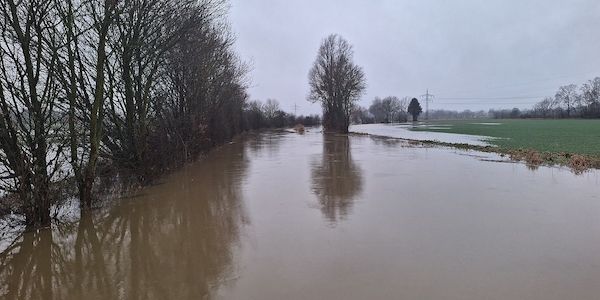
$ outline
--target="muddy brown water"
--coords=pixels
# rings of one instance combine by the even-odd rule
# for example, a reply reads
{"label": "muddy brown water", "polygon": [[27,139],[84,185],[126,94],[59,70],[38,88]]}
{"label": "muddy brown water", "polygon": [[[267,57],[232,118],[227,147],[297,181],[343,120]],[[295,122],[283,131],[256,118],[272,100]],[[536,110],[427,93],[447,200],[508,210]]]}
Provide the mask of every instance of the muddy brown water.
{"label": "muddy brown water", "polygon": [[303,135],[288,133],[267,133],[251,136],[213,151],[208,157],[166,178],[161,184],[147,188],[133,197],[120,200],[77,222],[58,224],[52,229],[20,235],[0,256],[0,295],[7,299],[468,299],[600,299],[600,178],[597,171],[578,176],[567,170],[543,167],[532,169],[522,164],[501,162],[493,155],[442,148],[412,148],[401,142],[360,136],[324,136],[314,131]]}

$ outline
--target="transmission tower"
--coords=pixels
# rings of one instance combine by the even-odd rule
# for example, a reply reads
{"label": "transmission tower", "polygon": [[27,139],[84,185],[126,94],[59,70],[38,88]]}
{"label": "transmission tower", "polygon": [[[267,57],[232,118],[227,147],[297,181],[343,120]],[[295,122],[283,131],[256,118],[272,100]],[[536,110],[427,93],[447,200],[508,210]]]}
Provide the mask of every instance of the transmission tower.
{"label": "transmission tower", "polygon": [[425,119],[428,120],[429,120],[429,103],[430,101],[433,102],[434,95],[429,93],[428,89],[426,90],[426,94],[420,96],[425,99],[426,111]]}

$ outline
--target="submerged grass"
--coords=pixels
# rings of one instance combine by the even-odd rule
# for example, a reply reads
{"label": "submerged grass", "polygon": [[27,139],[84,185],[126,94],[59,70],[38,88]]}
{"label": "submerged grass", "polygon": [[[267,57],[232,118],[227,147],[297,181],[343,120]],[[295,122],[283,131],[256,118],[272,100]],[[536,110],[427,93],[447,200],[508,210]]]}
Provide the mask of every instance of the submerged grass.
{"label": "submerged grass", "polygon": [[533,149],[512,149],[504,147],[487,146],[483,146],[460,143],[451,143],[428,140],[423,141],[398,138],[361,133],[351,133],[351,135],[366,136],[370,136],[374,138],[405,140],[408,146],[416,147],[421,146],[434,146],[454,148],[465,150],[470,150],[487,153],[496,153],[502,156],[507,156],[514,161],[521,161],[526,163],[528,167],[535,168],[544,165],[552,166],[557,165],[569,167],[575,174],[580,174],[590,169],[600,169],[600,155],[594,155],[576,154],[565,152],[543,152]]}
{"label": "submerged grass", "polygon": [[[452,133],[491,137],[495,138],[486,141],[500,148],[505,152],[513,150],[534,150],[539,152],[562,153],[568,153],[580,155],[586,157],[600,157],[600,120],[541,120],[535,119],[497,120],[466,120],[436,121],[428,122],[427,126],[418,127],[411,130],[420,131]],[[447,125],[441,130],[438,125]]]}
{"label": "submerged grass", "polygon": [[[537,166],[544,164],[551,165],[561,165],[570,167],[574,172],[579,173],[591,168],[600,169],[600,120],[583,120],[579,119],[559,120],[520,119],[500,120],[466,120],[434,121],[428,122],[426,126],[411,129],[417,131],[440,132],[492,137],[485,141],[497,147],[487,147],[441,143],[429,140],[428,143],[487,152],[494,152],[509,155],[512,160],[525,161],[528,165]],[[443,129],[437,128],[443,125]]]}

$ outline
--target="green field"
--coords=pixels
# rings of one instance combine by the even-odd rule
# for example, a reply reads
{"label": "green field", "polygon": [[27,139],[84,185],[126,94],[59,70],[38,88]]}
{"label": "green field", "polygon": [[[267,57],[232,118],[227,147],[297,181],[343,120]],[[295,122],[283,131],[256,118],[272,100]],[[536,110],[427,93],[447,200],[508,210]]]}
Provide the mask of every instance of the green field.
{"label": "green field", "polygon": [[[427,122],[434,128],[419,127],[412,130],[465,134],[494,137],[500,139],[490,139],[489,142],[504,149],[532,149],[544,152],[564,152],[600,156],[600,120],[519,120],[471,120],[433,121]],[[494,126],[493,123],[500,123]]]}

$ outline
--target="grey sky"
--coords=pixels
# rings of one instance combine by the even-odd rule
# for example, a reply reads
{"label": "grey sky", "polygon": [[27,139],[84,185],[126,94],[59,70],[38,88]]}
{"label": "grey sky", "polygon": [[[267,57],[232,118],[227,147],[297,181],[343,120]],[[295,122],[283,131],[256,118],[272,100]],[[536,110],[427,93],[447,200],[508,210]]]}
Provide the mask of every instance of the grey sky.
{"label": "grey sky", "polygon": [[356,63],[364,68],[368,89],[359,104],[367,107],[375,96],[420,96],[427,88],[438,97],[430,108],[461,109],[475,109],[527,107],[538,100],[530,98],[498,99],[493,98],[553,95],[559,85],[570,83],[580,84],[595,76],[600,76],[600,0],[523,0],[519,1],[495,0],[462,0],[458,1],[424,0],[418,1],[368,0],[232,0],[230,15],[233,30],[237,37],[237,48],[242,58],[252,64],[250,95],[252,99],[276,98],[284,110],[293,111],[294,102],[299,106],[298,113],[320,113],[320,106],[306,102],[308,90],[307,75],[322,39],[332,33],[339,33],[354,45]]}

